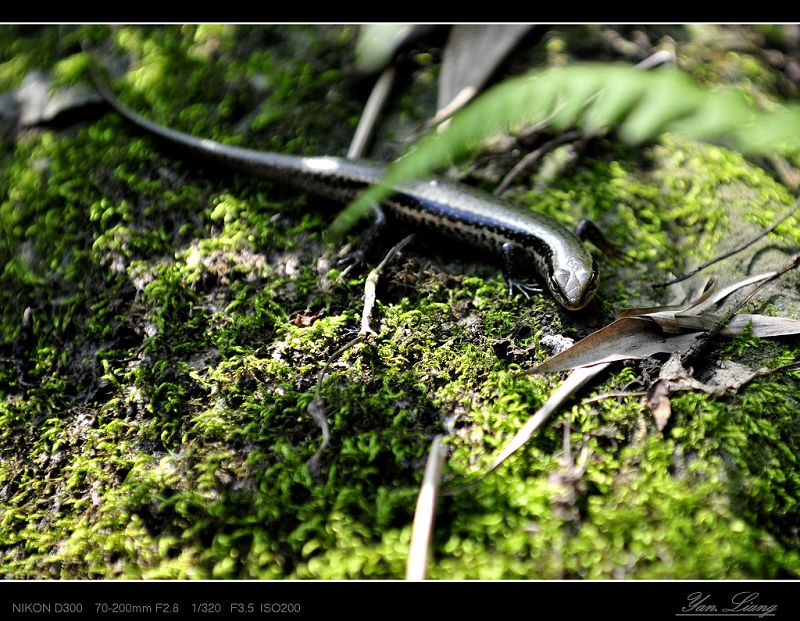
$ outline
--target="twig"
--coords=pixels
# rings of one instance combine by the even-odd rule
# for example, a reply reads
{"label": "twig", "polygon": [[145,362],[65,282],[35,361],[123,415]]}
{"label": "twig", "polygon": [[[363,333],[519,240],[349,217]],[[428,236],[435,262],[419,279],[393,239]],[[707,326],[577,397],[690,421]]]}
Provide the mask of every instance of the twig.
{"label": "twig", "polygon": [[652,54],[635,65],[635,69],[647,70],[669,63],[674,63],[676,59],[674,50],[668,50],[660,50]]}
{"label": "twig", "polygon": [[406,580],[425,580],[428,562],[437,500],[443,465],[447,454],[447,448],[441,445],[443,435],[436,435],[432,442],[421,487],[416,506],[412,530],[406,576]]}
{"label": "twig", "polygon": [[712,259],[702,264],[680,276],[670,280],[652,284],[653,288],[662,288],[685,280],[713,264],[736,254],[744,250],[773,231],[781,224],[794,214],[800,207],[800,200],[797,200],[792,208],[784,215],[767,229],[743,245],[728,252]]}
{"label": "twig", "polygon": [[323,439],[319,447],[308,463],[309,470],[314,474],[317,470],[321,456],[330,441],[330,428],[325,415],[325,404],[321,395],[322,382],[332,363],[348,350],[371,337],[378,337],[369,325],[369,322],[376,298],[376,288],[381,272],[403,247],[413,239],[413,234],[403,239],[390,250],[380,264],[370,272],[365,282],[364,295],[364,308],[362,312],[361,327],[358,336],[335,351],[328,359],[318,375],[315,397],[308,406],[307,411],[320,427]]}
{"label": "twig", "polygon": [[335,351],[328,359],[318,375],[315,397],[308,406],[307,410],[310,416],[316,421],[320,428],[323,438],[319,447],[308,463],[309,470],[313,473],[316,473],[322,453],[328,445],[330,441],[330,428],[325,415],[325,411],[326,407],[321,395],[322,382],[330,367],[333,362],[342,355],[345,351],[366,340],[366,336],[360,335]]}
{"label": "twig", "polygon": [[574,141],[582,137],[582,132],[575,130],[561,134],[546,142],[538,148],[528,154],[511,169],[493,192],[494,196],[499,196],[506,191],[515,178],[519,176],[522,172],[531,167],[543,156],[562,144]]}
{"label": "twig", "polygon": [[386,266],[402,248],[406,246],[413,238],[415,234],[410,234],[394,246],[387,254],[383,260],[377,267],[370,271],[365,283],[364,302],[364,308],[362,313],[361,328],[359,334],[361,336],[377,336],[370,326],[369,322],[376,298],[376,289],[380,274]]}
{"label": "twig", "polygon": [[362,157],[373,132],[377,120],[387,101],[396,77],[396,70],[394,66],[389,66],[383,72],[373,88],[363,111],[357,128],[352,140],[346,157],[352,159]]}
{"label": "twig", "polygon": [[639,397],[646,396],[647,392],[645,391],[609,391],[611,392],[604,393],[587,398],[582,401],[582,404],[592,403],[611,398]]}

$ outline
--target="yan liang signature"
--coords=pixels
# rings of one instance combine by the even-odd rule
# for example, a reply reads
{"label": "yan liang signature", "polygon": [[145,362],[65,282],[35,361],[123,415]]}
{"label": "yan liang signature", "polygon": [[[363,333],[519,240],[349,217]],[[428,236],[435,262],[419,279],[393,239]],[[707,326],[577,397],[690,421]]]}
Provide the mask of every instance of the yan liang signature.
{"label": "yan liang signature", "polygon": [[774,617],[778,605],[766,603],[759,600],[760,593],[751,591],[743,591],[735,594],[726,602],[718,603],[708,594],[698,591],[687,595],[687,602],[675,616],[682,617],[721,616],[730,617],[734,616],[763,618],[768,617]]}

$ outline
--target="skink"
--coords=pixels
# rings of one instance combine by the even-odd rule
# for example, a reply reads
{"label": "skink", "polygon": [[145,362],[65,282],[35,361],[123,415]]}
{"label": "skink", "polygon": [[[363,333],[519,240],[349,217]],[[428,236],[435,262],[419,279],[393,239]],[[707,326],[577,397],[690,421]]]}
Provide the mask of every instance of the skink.
{"label": "skink", "polygon": [[[510,283],[524,289],[514,276],[534,272],[544,280],[555,299],[568,310],[580,310],[593,298],[597,287],[597,267],[593,258],[580,240],[559,223],[544,215],[512,205],[488,194],[461,184],[434,178],[406,183],[392,188],[394,194],[382,203],[388,217],[419,227],[491,252],[502,259],[504,272]],[[368,186],[378,183],[384,174],[385,166],[375,162],[334,157],[303,157],[240,148],[193,136],[155,123],[141,116],[120,102],[108,86],[92,70],[92,77],[99,92],[111,107],[133,124],[168,144],[209,161],[240,171],[286,184],[306,192],[347,203]]]}

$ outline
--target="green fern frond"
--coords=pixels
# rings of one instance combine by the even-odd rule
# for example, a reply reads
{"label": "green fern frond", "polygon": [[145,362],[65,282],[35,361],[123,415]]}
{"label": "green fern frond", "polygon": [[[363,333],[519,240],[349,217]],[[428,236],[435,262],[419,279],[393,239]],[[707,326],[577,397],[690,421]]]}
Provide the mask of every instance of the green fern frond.
{"label": "green fern frond", "polygon": [[444,130],[421,139],[404,158],[390,166],[381,185],[370,188],[344,209],[331,226],[332,236],[341,235],[370,209],[371,204],[379,202],[391,193],[391,188],[409,180],[422,177],[460,157],[476,144],[497,133],[517,130],[533,123],[545,123],[558,132],[578,126],[589,135],[617,127],[619,138],[628,144],[640,144],[666,132],[679,133],[698,140],[726,139],[736,148],[747,154],[779,153],[800,148],[800,106],[795,105],[766,112],[752,108],[741,93],[731,90],[709,90],[696,85],[684,72],[672,67],[646,72],[630,66],[603,64],[586,64],[559,68],[548,68],[503,83],[483,95],[458,113]]}

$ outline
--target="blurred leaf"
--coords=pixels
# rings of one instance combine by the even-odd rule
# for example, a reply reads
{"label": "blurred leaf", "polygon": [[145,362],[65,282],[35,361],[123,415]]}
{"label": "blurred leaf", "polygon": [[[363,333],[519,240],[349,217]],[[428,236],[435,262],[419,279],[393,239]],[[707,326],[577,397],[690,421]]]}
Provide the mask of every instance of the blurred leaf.
{"label": "blurred leaf", "polygon": [[768,114],[762,114],[749,124],[743,125],[735,130],[732,136],[744,153],[763,154],[785,153],[797,148],[800,143],[800,106],[794,105]]}
{"label": "blurred leaf", "polygon": [[530,29],[533,25],[521,24],[493,24],[489,25],[454,25],[444,50],[439,80],[439,87],[437,103],[437,117],[449,115],[478,93],[510,51]]}
{"label": "blurred leaf", "polygon": [[17,89],[3,94],[0,117],[27,127],[51,121],[63,113],[91,104],[101,103],[102,99],[95,90],[83,84],[60,88],[51,94],[53,80],[51,76],[41,70],[34,70],[28,73]]}
{"label": "blurred leaf", "polygon": [[636,144],[656,136],[673,122],[691,114],[701,113],[710,94],[693,83],[688,76],[676,69],[670,67],[648,74],[648,77],[657,76],[657,80],[652,80],[647,93],[630,112],[619,131],[622,139],[632,144]]}
{"label": "blurred leaf", "polygon": [[477,143],[501,131],[513,131],[531,123],[548,122],[559,131],[571,126],[580,126],[590,134],[610,125],[618,125],[620,139],[632,144],[652,139],[664,132],[677,132],[692,138],[705,140],[727,138],[738,148],[749,154],[770,154],[800,148],[800,106],[795,105],[769,112],[760,111],[750,107],[742,96],[731,90],[710,91],[697,85],[675,67],[666,67],[643,72],[631,66],[606,64],[585,64],[539,70],[496,86],[459,111],[443,131],[421,138],[407,155],[389,168],[382,184],[368,189],[347,207],[333,223],[330,233],[335,237],[340,235],[369,210],[372,203],[381,201],[400,185],[412,179],[426,176],[462,155]]}
{"label": "blurred leaf", "polygon": [[608,126],[616,124],[629,113],[639,100],[645,96],[647,88],[646,83],[638,80],[632,80],[629,74],[610,73],[607,78],[605,86],[595,102],[586,112],[584,116],[584,129],[589,133],[596,133]]}
{"label": "blurred leaf", "polygon": [[557,131],[563,131],[577,124],[579,120],[588,108],[605,90],[604,80],[605,76],[604,72],[596,72],[588,70],[578,79],[562,81],[556,94],[554,112],[549,124]]}
{"label": "blurred leaf", "polygon": [[697,109],[695,113],[683,119],[676,120],[672,126],[672,131],[689,135],[699,139],[707,139],[732,133],[739,127],[752,120],[754,113],[748,107],[742,94],[735,91],[722,91],[708,98],[703,106]]}
{"label": "blurred leaf", "polygon": [[397,49],[412,39],[430,30],[431,26],[397,23],[378,23],[365,25],[360,28],[358,40],[356,44],[356,63],[359,69],[366,72],[372,72],[380,70],[390,62]]}

